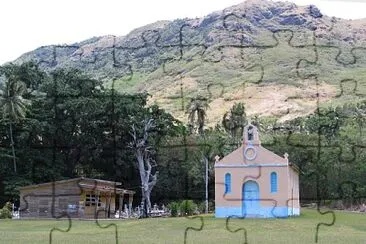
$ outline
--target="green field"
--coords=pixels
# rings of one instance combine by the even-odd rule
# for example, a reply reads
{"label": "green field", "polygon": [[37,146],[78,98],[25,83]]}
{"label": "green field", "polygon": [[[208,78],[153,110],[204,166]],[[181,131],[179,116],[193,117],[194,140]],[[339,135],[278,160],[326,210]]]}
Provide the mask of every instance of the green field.
{"label": "green field", "polygon": [[[316,225],[321,222],[331,223],[331,215],[321,215],[314,209],[302,209],[302,216],[285,219],[248,219],[242,220],[238,219],[230,221],[230,228],[234,230],[240,228],[247,228],[247,243],[315,243]],[[158,218],[138,220],[118,220],[100,221],[103,227],[112,223],[117,225],[118,232],[118,243],[184,243],[184,234],[187,227],[199,228],[201,223],[199,218],[193,219],[182,218]],[[0,220],[0,243],[49,243],[49,231],[54,227],[66,229],[68,225],[68,221],[38,220]],[[318,243],[347,243],[351,244],[366,243],[366,214],[358,213],[347,213],[336,211],[336,223],[330,227],[322,225],[319,230]],[[52,243],[116,243],[115,230],[113,226],[104,229],[97,226],[96,221],[87,221],[73,220],[71,230],[65,233],[57,231],[53,232]],[[187,243],[244,243],[244,231],[232,233],[225,229],[225,219],[216,219],[211,215],[203,216],[204,224],[202,231],[188,230],[187,235]]]}

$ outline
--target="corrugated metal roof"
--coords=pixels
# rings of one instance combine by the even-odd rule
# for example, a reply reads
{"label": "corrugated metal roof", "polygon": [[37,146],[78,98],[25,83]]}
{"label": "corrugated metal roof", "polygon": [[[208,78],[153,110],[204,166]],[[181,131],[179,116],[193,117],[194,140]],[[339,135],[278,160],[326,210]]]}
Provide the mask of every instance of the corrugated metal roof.
{"label": "corrugated metal roof", "polygon": [[88,178],[83,177],[79,177],[79,178],[70,179],[44,183],[31,185],[20,187],[17,189],[22,190],[32,188],[36,188],[50,185],[50,186],[54,184],[57,185],[63,184],[75,181],[79,181],[79,183],[78,183],[80,186],[80,182],[89,181],[94,182],[94,185],[97,185],[98,183],[109,184],[113,186],[120,186],[123,184],[119,182],[117,182],[104,180]]}

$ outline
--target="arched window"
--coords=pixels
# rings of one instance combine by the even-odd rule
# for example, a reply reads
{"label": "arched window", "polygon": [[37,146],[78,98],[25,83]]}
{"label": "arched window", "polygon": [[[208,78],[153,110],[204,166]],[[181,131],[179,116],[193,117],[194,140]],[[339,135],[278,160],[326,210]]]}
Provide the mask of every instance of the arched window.
{"label": "arched window", "polygon": [[271,192],[272,193],[273,193],[277,192],[278,188],[277,190],[277,174],[274,172],[272,172],[270,176]]}
{"label": "arched window", "polygon": [[225,176],[225,194],[230,193],[231,193],[231,175],[230,173],[226,173]]}

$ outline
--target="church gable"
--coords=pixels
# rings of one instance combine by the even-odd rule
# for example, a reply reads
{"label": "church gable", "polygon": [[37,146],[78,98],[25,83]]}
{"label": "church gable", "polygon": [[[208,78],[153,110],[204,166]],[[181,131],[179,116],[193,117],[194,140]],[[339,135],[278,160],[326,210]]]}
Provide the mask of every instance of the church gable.
{"label": "church gable", "polygon": [[220,160],[216,164],[217,166],[234,165],[240,165],[245,164],[249,165],[254,164],[260,165],[265,164],[274,165],[283,164],[288,165],[288,160],[276,154],[261,146],[260,143],[258,130],[254,125],[249,124],[244,128],[244,132],[243,143],[240,147]]}
{"label": "church gable", "polygon": [[252,147],[243,145],[237,149],[220,160],[215,165],[232,165],[253,164],[287,164],[287,159],[280,156],[260,146]]}

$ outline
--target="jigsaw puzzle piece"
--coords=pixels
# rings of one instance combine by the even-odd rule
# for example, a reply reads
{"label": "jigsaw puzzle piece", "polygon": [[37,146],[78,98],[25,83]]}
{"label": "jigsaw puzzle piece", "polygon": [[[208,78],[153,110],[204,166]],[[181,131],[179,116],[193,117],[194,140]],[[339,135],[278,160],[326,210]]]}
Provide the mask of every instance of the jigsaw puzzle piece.
{"label": "jigsaw puzzle piece", "polygon": [[[107,197],[106,202],[109,207],[109,208],[101,206],[102,209],[98,209],[96,212],[95,217],[95,222],[99,228],[105,229],[112,228],[114,231],[114,235],[115,243],[117,244],[119,243],[118,238],[118,228],[117,224],[113,223],[110,223],[105,225],[104,226],[100,220],[104,219],[111,218],[110,208],[112,200],[112,196],[110,193],[109,198],[106,196],[104,197]],[[114,191],[113,193],[116,197],[117,193],[117,185],[115,181],[113,188],[114,188]],[[103,190],[103,186],[101,186],[99,187],[102,191]],[[98,189],[98,187],[97,185],[96,189]],[[103,223],[105,222],[104,220]]]}
{"label": "jigsaw puzzle piece", "polygon": [[363,66],[366,62],[364,64],[360,63],[351,64],[344,68],[340,68],[338,72],[334,76],[338,77],[336,87],[337,93],[335,96],[336,100],[350,102],[360,101],[364,100],[366,96],[366,92],[364,92],[366,86],[366,82],[364,80],[366,73],[362,70],[361,66]]}
{"label": "jigsaw puzzle piece", "polygon": [[169,58],[164,61],[161,67],[164,74],[168,79],[178,79],[182,77],[185,77],[188,73],[192,71],[192,68],[188,67],[187,68],[188,63],[187,60],[178,58],[180,57],[179,56],[178,54],[176,57]]}
{"label": "jigsaw puzzle piece", "polygon": [[317,210],[320,215],[326,215],[331,216],[331,221],[329,222],[322,222],[318,223],[316,227],[315,242],[318,243],[319,239],[319,235],[320,228],[321,226],[325,226],[329,227],[334,225],[336,220],[336,216],[334,211],[330,210],[325,210],[327,211],[321,210],[321,209],[318,203],[317,208]]}
{"label": "jigsaw puzzle piece", "polygon": [[[337,49],[337,53],[335,59],[339,64],[345,66],[355,64],[359,61],[357,55],[357,51],[365,51],[365,48],[360,45],[362,43],[358,43],[358,37],[356,37],[358,30],[353,29],[349,28],[352,26],[347,26],[347,23],[341,21],[334,17],[330,21],[330,23],[323,23],[316,31],[317,42],[319,47],[325,47]],[[342,29],[344,31],[339,31]]]}
{"label": "jigsaw puzzle piece", "polygon": [[[262,81],[264,70],[261,58],[258,54],[258,49],[262,49],[271,48],[277,45],[277,41],[272,35],[273,43],[270,45],[259,44],[258,40],[253,40],[252,36],[256,36],[253,32],[255,29],[245,15],[230,13],[223,16],[223,24],[222,24],[224,31],[222,39],[219,46],[212,49],[209,51],[216,50],[216,55],[218,58],[213,62],[224,61],[223,64],[229,69],[237,69],[239,68],[245,71],[252,71],[256,69],[260,70],[262,74],[261,78],[254,80],[258,83]],[[271,36],[272,32],[267,31],[267,35]],[[263,33],[260,34],[263,38]]]}
{"label": "jigsaw puzzle piece", "polygon": [[222,26],[224,30],[224,36],[220,37],[222,38],[221,46],[226,47],[239,47],[250,46],[253,42],[253,36],[255,28],[251,22],[246,18],[245,14],[233,13],[228,13],[223,16]]}
{"label": "jigsaw puzzle piece", "polygon": [[[286,129],[287,133],[286,142],[287,144],[295,147],[299,147],[318,148],[319,150],[323,147],[332,148],[336,149],[341,150],[340,145],[336,144],[329,144],[324,140],[324,136],[329,137],[333,133],[339,129],[340,125],[340,120],[341,116],[336,110],[332,109],[325,109],[319,108],[318,103],[314,115],[307,116],[307,123],[316,125],[311,128],[314,138],[308,143],[304,143],[297,138],[297,137],[303,128],[302,127],[304,126],[300,120],[297,125],[296,122]],[[316,96],[318,97],[319,92]]]}
{"label": "jigsaw puzzle piece", "polygon": [[[336,216],[334,211],[332,210],[327,210],[326,208],[322,207],[322,201],[327,199],[326,192],[326,185],[322,184],[322,175],[324,179],[324,177],[321,172],[323,171],[319,167],[319,165],[316,166],[317,170],[313,172],[308,174],[308,177],[314,179],[313,189],[313,193],[309,196],[301,199],[309,201],[315,201],[316,203],[317,212],[320,216],[318,217],[325,216],[326,220],[322,217],[323,222],[316,223],[315,241],[316,243],[319,241],[320,231],[321,227],[324,226],[329,227],[334,225],[336,220]],[[318,165],[320,162],[320,160],[318,160]]]}
{"label": "jigsaw puzzle piece", "polygon": [[56,189],[55,181],[52,182],[52,201],[51,210],[52,218],[59,220],[59,219],[66,218],[68,221],[68,227],[64,229],[58,227],[54,227],[50,230],[49,237],[49,243],[51,244],[54,238],[55,232],[61,232],[65,233],[70,231],[72,227],[72,218],[78,217],[80,218],[84,218],[83,214],[84,212],[83,199],[82,199],[85,195],[86,189],[91,188],[93,192],[97,187],[97,182],[93,179],[91,183],[90,180],[84,180],[84,178],[79,178],[76,182],[72,180],[69,180],[70,183],[66,183],[70,189],[75,188],[73,192],[63,193],[65,187],[65,183],[58,189]]}
{"label": "jigsaw puzzle piece", "polygon": [[[51,46],[45,46],[38,48],[43,50],[42,51],[42,52],[38,54],[35,58],[37,61],[37,65],[44,68],[52,68],[58,65],[59,64],[63,64],[68,58],[71,55],[77,50],[81,47],[74,45],[53,45]],[[45,57],[51,57],[49,58],[44,59],[46,58]]]}
{"label": "jigsaw puzzle piece", "polygon": [[[210,104],[212,100],[223,95],[223,85],[216,83],[207,83],[203,81],[190,77],[190,72],[185,69],[186,68],[177,69],[174,67],[168,72],[173,75],[166,77],[171,80],[168,86],[163,86],[160,91],[156,92],[156,96],[163,97],[154,102],[161,106],[165,109],[176,111],[176,110],[187,112],[190,105],[196,102],[204,106],[208,105],[208,108],[210,108]],[[177,118],[182,121],[186,121],[187,117],[181,114]],[[184,60],[179,62],[185,62]],[[173,73],[177,71],[179,73]]]}
{"label": "jigsaw puzzle piece", "polygon": [[[269,76],[264,75],[264,81],[271,81],[274,73],[280,77],[286,77],[286,84],[295,85],[299,83],[299,79],[297,71],[297,62],[300,60],[312,60],[316,59],[316,53],[312,45],[308,47],[301,45],[295,45],[292,41],[294,34],[293,30],[286,29],[281,30],[277,30],[273,32],[273,38],[277,41],[277,45],[271,48],[266,48],[262,50],[262,54],[263,65],[266,72]],[[279,59],[267,58],[272,57],[283,56],[284,54],[286,57],[286,63],[283,63],[283,59]],[[278,69],[279,66],[282,69]]]}
{"label": "jigsaw puzzle piece", "polygon": [[[165,45],[161,39],[161,35],[159,30],[146,30],[141,33],[138,39],[139,44],[135,47],[129,48],[131,47],[119,46],[118,48],[120,53],[122,57],[126,56],[126,52],[128,53],[127,57],[131,60],[134,60],[133,69],[143,73],[146,72],[154,72],[162,67],[164,72],[164,67],[166,63],[174,61],[179,55],[179,51],[174,49],[174,45],[169,44]],[[172,54],[169,53],[172,52]]]}
{"label": "jigsaw puzzle piece", "polygon": [[[52,185],[52,197],[51,212],[52,218],[54,218],[58,220],[64,218],[66,218],[68,222],[68,227],[67,225],[66,229],[62,229],[58,227],[54,227],[50,230],[49,235],[49,243],[52,244],[53,240],[53,236],[55,231],[62,232],[64,233],[69,232],[72,226],[72,221],[70,216],[68,212],[62,211],[60,214],[59,211],[62,210],[63,206],[60,206],[61,202],[60,196],[58,195],[56,195],[55,183],[53,180]],[[58,201],[57,208],[56,205],[56,197],[59,198]]]}
{"label": "jigsaw puzzle piece", "polygon": [[[202,92],[204,96],[207,96],[209,102],[209,106],[218,107],[229,109],[228,105],[233,105],[234,101],[246,103],[249,110],[259,106],[262,107],[266,107],[269,111],[268,101],[273,100],[273,97],[266,97],[262,91],[261,84],[263,80],[264,72],[264,67],[260,64],[252,60],[250,56],[248,56],[239,59],[240,63],[236,64],[228,63],[227,60],[223,59],[220,64],[226,66],[226,71],[213,77],[206,76],[205,80],[215,80],[222,75],[221,79],[225,80],[229,79],[228,85],[225,83],[211,82],[207,85],[206,92]],[[247,49],[247,51],[256,51],[253,49]],[[232,76],[229,74],[232,73]]]}
{"label": "jigsaw puzzle piece", "polygon": [[[215,41],[219,44],[212,46],[208,46],[207,50],[203,58],[205,62],[219,63],[221,61],[230,57],[230,62],[239,64],[242,57],[250,55],[250,51],[246,51],[252,49],[254,50],[259,49],[274,48],[279,42],[273,36],[273,32],[265,28],[258,28],[258,26],[254,27],[245,14],[232,12],[229,13],[223,13],[223,18],[222,25],[218,27],[218,31],[221,32],[218,40]],[[252,62],[250,65],[245,67],[253,66]],[[266,39],[266,43],[262,41]]]}
{"label": "jigsaw puzzle piece", "polygon": [[[252,205],[252,202],[243,200],[244,199],[238,199],[238,201],[243,202],[243,213],[240,215],[231,215],[226,217],[225,227],[228,232],[235,233],[242,232],[241,243],[247,244],[248,242],[248,232],[246,228],[238,226],[238,222],[231,224],[232,220],[240,219],[244,219],[252,217],[253,216],[248,215],[245,209],[246,209],[246,205]],[[278,216],[276,215],[276,211],[275,210],[277,205],[277,201],[273,199],[257,199],[255,200],[259,200],[262,205],[266,205],[267,207],[271,209],[270,212],[271,216],[270,217],[282,217],[282,215]],[[272,204],[272,207],[269,206]]]}
{"label": "jigsaw puzzle piece", "polygon": [[188,62],[190,62],[194,60],[201,60],[203,55],[206,51],[208,47],[206,45],[204,42],[203,37],[200,31],[199,26],[190,24],[184,24],[180,27],[179,34],[179,59],[183,59],[187,61]]}
{"label": "jigsaw puzzle piece", "polygon": [[213,64],[218,63],[222,61],[224,56],[224,52],[223,50],[224,48],[225,47],[216,45],[217,46],[208,46],[207,50],[205,52],[202,56],[203,61],[206,63]]}
{"label": "jigsaw puzzle piece", "polygon": [[81,47],[76,51],[74,52],[70,58],[73,61],[77,63],[78,62],[80,62],[80,68],[82,68],[86,66],[87,65],[95,64],[97,62],[98,56],[98,49],[89,48],[84,46],[82,47]]}
{"label": "jigsaw puzzle piece", "polygon": [[188,241],[188,233],[193,231],[198,232],[198,231],[202,231],[204,227],[204,220],[202,216],[194,216],[192,217],[186,217],[187,219],[192,220],[199,219],[200,224],[199,227],[193,227],[191,226],[186,228],[184,234],[184,244],[190,243]]}
{"label": "jigsaw puzzle piece", "polygon": [[130,63],[132,53],[134,49],[130,48],[126,48],[117,44],[116,41],[116,37],[114,37],[113,44],[111,52],[112,52],[113,67],[116,75],[115,75],[113,79],[113,83],[115,80],[130,81],[133,77],[133,69],[131,64]]}
{"label": "jigsaw puzzle piece", "polygon": [[225,32],[223,38],[222,46],[241,48],[248,48],[246,47],[263,49],[272,48],[278,45],[278,40],[273,34],[275,30],[270,28],[265,28],[253,25],[251,20],[248,18],[246,13],[237,13],[236,11],[225,14],[224,13],[222,27]]}
{"label": "jigsaw puzzle piece", "polygon": [[[163,60],[162,68],[164,73],[171,76],[175,76],[181,74],[189,72],[202,63],[202,58],[206,51],[208,47],[204,43],[202,35],[199,31],[199,27],[197,25],[187,24],[181,24],[179,31],[178,40],[174,41],[170,41],[159,46],[162,48],[162,54],[161,56]],[[187,67],[187,69],[182,70],[182,67]],[[169,57],[166,53],[170,53]]]}
{"label": "jigsaw puzzle piece", "polygon": [[[172,40],[166,41],[158,46],[162,49],[162,53],[163,65],[162,63],[163,72],[169,75],[176,75],[188,72],[198,66],[202,64],[202,58],[208,48],[204,42],[203,37],[199,30],[199,25],[192,23],[184,23],[179,28],[179,33]],[[181,71],[181,67],[187,67],[188,69],[184,71]],[[169,56],[166,54],[169,53]]]}
{"label": "jigsaw puzzle piece", "polygon": [[337,191],[340,199],[342,200],[346,198],[351,199],[356,199],[358,194],[357,188],[359,187],[359,184],[351,180],[347,180],[339,183]]}
{"label": "jigsaw puzzle piece", "polygon": [[97,224],[99,228],[105,229],[112,228],[114,229],[114,235],[115,243],[117,244],[119,243],[118,238],[118,226],[114,223],[110,223],[106,225],[102,225],[102,224],[99,220],[99,213],[104,212],[104,213],[107,211],[103,210],[98,210],[97,213],[96,224]]}
{"label": "jigsaw puzzle piece", "polygon": [[[140,64],[139,69],[145,69],[149,67],[153,68],[149,68],[149,72],[157,69],[161,66],[161,59],[160,61],[159,58],[162,54],[163,50],[161,45],[160,42],[160,38],[161,36],[158,30],[147,30],[142,33],[141,37],[143,40],[144,44],[142,48],[138,49],[135,50],[134,56],[135,60],[137,57],[138,61],[136,61]],[[154,57],[152,57],[145,58],[143,55],[144,52],[148,53]]]}
{"label": "jigsaw puzzle piece", "polygon": [[64,229],[62,229],[58,227],[54,227],[50,230],[49,237],[49,244],[52,244],[53,242],[53,237],[56,231],[59,232],[66,233],[70,231],[72,227],[72,221],[70,217],[70,215],[69,217],[66,213],[63,215],[59,216],[57,216],[61,218],[66,217],[68,220],[68,226]]}
{"label": "jigsaw puzzle piece", "polygon": [[189,151],[195,148],[189,144],[193,142],[189,142],[189,138],[187,135],[183,135],[183,137],[179,138],[173,137],[175,138],[167,138],[169,137],[160,138],[158,142],[158,146],[159,150],[157,152],[157,158],[162,157],[164,157],[164,150],[173,151],[171,150],[176,151],[175,155],[177,155],[177,156],[173,158],[175,160],[179,162],[187,162],[189,155]]}
{"label": "jigsaw puzzle piece", "polygon": [[[338,90],[334,96],[338,99],[350,99],[352,95],[361,98],[366,95],[360,92],[360,88],[365,86],[363,79],[363,75],[361,59],[355,59],[357,62],[347,64],[343,64],[337,61],[337,57],[339,56],[341,49],[334,46],[320,46],[316,45],[316,59],[300,59],[297,63],[296,69],[299,78],[304,80],[307,79],[315,79],[319,85],[324,83],[329,84],[336,88]],[[329,70],[329,64],[336,68]]]}
{"label": "jigsaw puzzle piece", "polygon": [[[131,66],[129,62],[129,56],[132,51],[136,49],[132,47],[124,47],[120,45],[120,38],[110,35],[98,39],[98,40],[91,43],[87,43],[70,53],[69,60],[73,61],[70,68],[68,62],[63,62],[64,66],[68,68],[89,69],[89,74],[100,80],[110,80],[110,72],[113,70],[115,77],[127,80],[130,80],[133,74]],[[61,56],[59,59],[63,61],[69,61],[67,60],[63,60]]]}
{"label": "jigsaw puzzle piece", "polygon": [[[157,157],[164,157],[164,150],[168,150],[169,152],[174,151],[176,156],[173,159],[178,162],[188,162],[191,158],[196,156],[197,151],[202,153],[207,152],[212,152],[212,145],[204,142],[197,142],[195,138],[186,134],[179,138],[175,137],[168,137],[160,138],[158,143],[160,151],[157,152]],[[200,161],[201,161],[201,158],[193,158]]]}
{"label": "jigsaw puzzle piece", "polygon": [[243,240],[242,244],[248,244],[247,231],[246,229],[242,227],[234,229],[231,227],[230,222],[231,219],[241,219],[245,217],[232,216],[228,216],[226,219],[226,223],[225,224],[226,230],[232,233],[243,232],[243,237],[242,235]]}
{"label": "jigsaw puzzle piece", "polygon": [[230,49],[226,49],[229,53],[227,56],[224,52],[219,64],[226,68],[226,72],[224,75],[231,74],[228,72],[232,72],[234,77],[230,83],[234,90],[238,86],[242,86],[244,83],[260,85],[262,82],[265,74],[265,70],[263,64],[262,66],[263,61],[260,52],[257,48],[249,47],[241,50],[243,51],[237,55],[229,52],[233,51]]}

